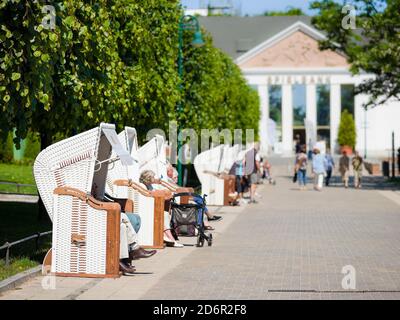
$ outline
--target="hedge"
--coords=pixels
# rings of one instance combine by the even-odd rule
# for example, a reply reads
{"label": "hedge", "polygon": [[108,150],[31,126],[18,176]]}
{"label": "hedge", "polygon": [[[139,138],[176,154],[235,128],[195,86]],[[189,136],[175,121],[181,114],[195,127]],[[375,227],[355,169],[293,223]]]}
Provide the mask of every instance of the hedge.
{"label": "hedge", "polygon": [[[168,132],[168,120],[177,120],[176,105],[181,98],[185,109],[184,123],[187,128],[254,128],[256,132],[259,116],[257,96],[247,85],[239,69],[229,57],[214,47],[211,38],[207,35],[205,47],[195,50],[189,46],[190,41],[185,41],[185,83],[183,95],[179,90],[179,79],[177,67],[178,47],[178,21],[183,12],[178,0],[140,0],[54,1],[50,3],[56,10],[56,26],[54,30],[45,29],[41,24],[43,17],[41,1],[0,0],[0,110],[2,114],[0,121],[0,133],[4,139],[15,127],[18,138],[25,138],[30,130],[39,134],[42,148],[54,141],[57,137],[69,136],[97,125],[102,121],[115,123],[120,131],[125,124],[137,128],[141,142],[150,128],[160,128]],[[184,36],[188,39],[192,35],[187,31]]]}

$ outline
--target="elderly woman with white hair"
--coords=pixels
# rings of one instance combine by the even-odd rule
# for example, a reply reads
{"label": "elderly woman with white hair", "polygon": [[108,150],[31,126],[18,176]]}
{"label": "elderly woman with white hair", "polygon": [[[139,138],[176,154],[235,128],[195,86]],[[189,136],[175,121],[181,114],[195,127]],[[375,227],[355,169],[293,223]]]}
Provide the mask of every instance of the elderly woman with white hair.
{"label": "elderly woman with white hair", "polygon": [[[177,242],[171,231],[171,217],[168,211],[164,211],[164,242],[169,246],[180,248],[184,246]],[[145,185],[150,192],[158,188],[159,182],[155,177],[155,173],[151,170],[146,170],[141,173],[140,177],[139,182]],[[164,208],[169,208],[169,199],[165,201],[168,203]]]}

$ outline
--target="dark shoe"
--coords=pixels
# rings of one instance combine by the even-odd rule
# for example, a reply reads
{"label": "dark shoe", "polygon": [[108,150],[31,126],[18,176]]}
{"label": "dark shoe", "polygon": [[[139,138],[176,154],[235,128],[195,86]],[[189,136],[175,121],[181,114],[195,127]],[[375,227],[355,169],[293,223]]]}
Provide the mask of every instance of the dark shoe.
{"label": "dark shoe", "polygon": [[121,261],[119,262],[120,272],[121,270],[124,275],[133,275],[136,270],[137,269],[133,268],[135,267],[128,264]]}
{"label": "dark shoe", "polygon": [[218,221],[222,220],[222,217],[221,216],[217,216],[215,215],[210,218],[207,219],[210,221]]}
{"label": "dark shoe", "polygon": [[154,255],[157,251],[155,250],[151,250],[147,251],[142,248],[139,248],[135,250],[132,250],[129,254],[130,259],[133,260],[139,259],[142,258],[148,258]]}

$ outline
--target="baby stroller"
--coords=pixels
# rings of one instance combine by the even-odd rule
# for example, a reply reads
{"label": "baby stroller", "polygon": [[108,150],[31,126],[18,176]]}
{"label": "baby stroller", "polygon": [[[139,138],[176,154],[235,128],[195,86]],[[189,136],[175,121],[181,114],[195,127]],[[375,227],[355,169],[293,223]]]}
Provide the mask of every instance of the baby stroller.
{"label": "baby stroller", "polygon": [[[174,230],[181,226],[193,226],[198,230],[197,239],[197,247],[203,247],[205,239],[207,242],[208,246],[212,246],[212,234],[206,234],[204,226],[204,212],[206,204],[205,197],[206,199],[206,194],[202,197],[194,193],[186,192],[184,193],[176,193],[171,200],[171,228]],[[196,201],[196,203],[179,204],[177,201],[177,197],[196,197],[202,199],[202,201]]]}

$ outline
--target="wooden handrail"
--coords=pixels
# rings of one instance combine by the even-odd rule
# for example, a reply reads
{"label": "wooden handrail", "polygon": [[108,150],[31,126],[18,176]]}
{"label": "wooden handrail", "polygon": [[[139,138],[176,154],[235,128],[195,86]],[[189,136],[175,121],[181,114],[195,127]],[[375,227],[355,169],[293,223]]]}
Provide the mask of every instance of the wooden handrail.
{"label": "wooden handrail", "polygon": [[167,199],[172,198],[172,192],[168,190],[149,190],[145,189],[140,185],[138,183],[131,180],[124,179],[114,180],[113,184],[119,186],[123,186],[130,187],[136,190],[143,195],[147,197],[162,197]]}
{"label": "wooden handrail", "polygon": [[67,195],[75,197],[79,199],[88,203],[89,205],[95,209],[102,210],[112,210],[121,211],[121,207],[120,204],[111,202],[103,202],[98,200],[82,191],[75,188],[67,187],[59,187],[55,189],[54,190],[53,194],[62,195]]}

